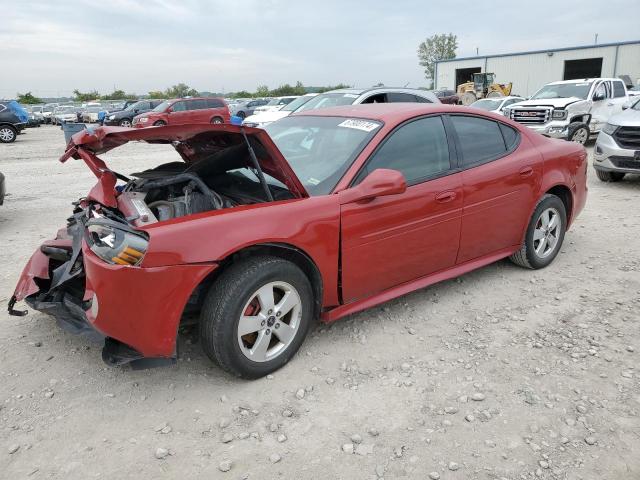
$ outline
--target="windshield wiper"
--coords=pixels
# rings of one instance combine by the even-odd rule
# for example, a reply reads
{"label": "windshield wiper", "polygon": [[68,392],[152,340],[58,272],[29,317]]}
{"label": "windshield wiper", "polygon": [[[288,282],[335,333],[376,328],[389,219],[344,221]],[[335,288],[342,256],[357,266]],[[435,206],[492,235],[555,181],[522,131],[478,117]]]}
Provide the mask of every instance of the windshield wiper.
{"label": "windshield wiper", "polygon": [[247,146],[253,165],[257,172],[258,177],[267,197],[267,200],[273,202],[274,200],[273,196],[265,179],[264,174],[259,164],[258,160],[245,132],[244,127],[240,126],[241,132]]}

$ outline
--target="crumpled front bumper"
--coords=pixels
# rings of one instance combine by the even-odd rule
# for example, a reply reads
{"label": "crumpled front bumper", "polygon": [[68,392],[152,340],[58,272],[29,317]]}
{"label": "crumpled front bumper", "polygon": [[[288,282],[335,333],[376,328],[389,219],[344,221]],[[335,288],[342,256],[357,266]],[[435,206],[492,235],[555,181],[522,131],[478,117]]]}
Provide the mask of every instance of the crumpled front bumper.
{"label": "crumpled front bumper", "polygon": [[[16,315],[25,314],[14,308],[16,301],[24,300],[31,308],[53,316],[62,327],[74,333],[82,333],[94,338],[106,339],[102,357],[109,364],[133,363],[144,359],[175,358],[177,332],[184,309],[192,294],[201,282],[218,266],[214,263],[191,265],[173,265],[148,268],[107,264],[94,254],[83,239],[83,225],[59,231],[57,239],[46,242],[36,250],[22,272],[9,306],[10,313]],[[66,262],[59,258],[67,251]]]}
{"label": "crumpled front bumper", "polygon": [[562,139],[566,139],[568,135],[568,123],[565,121],[551,121],[544,124],[525,124],[525,126],[534,131],[543,135],[553,138]]}

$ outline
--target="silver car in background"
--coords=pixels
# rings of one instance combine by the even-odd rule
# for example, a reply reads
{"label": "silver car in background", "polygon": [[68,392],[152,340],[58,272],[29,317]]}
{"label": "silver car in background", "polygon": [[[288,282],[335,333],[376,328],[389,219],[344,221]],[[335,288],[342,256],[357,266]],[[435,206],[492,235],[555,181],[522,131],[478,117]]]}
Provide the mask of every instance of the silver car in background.
{"label": "silver car in background", "polygon": [[624,111],[609,118],[608,122],[601,131],[597,139],[594,154],[594,168],[599,179],[605,182],[616,182],[622,180],[627,173],[634,174],[640,174],[640,97],[632,97],[629,103],[623,107]]}

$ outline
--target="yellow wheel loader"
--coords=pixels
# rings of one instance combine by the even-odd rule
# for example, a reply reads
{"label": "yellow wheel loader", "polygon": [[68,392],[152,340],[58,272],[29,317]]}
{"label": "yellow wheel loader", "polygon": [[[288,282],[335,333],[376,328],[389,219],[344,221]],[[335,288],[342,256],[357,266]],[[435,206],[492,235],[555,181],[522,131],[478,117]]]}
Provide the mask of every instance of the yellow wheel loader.
{"label": "yellow wheel loader", "polygon": [[512,83],[502,84],[494,83],[494,73],[473,73],[473,81],[460,84],[457,88],[457,93],[461,104],[467,106],[479,99],[486,98],[491,98],[507,96],[511,95]]}

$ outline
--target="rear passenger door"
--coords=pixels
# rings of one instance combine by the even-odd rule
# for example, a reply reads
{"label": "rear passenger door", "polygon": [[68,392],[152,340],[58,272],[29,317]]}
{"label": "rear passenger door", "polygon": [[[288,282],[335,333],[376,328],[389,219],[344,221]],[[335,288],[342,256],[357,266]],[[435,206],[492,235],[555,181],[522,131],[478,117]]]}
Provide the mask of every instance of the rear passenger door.
{"label": "rear passenger door", "polygon": [[475,116],[458,114],[448,116],[455,135],[458,154],[458,163],[462,170],[464,200],[458,264],[520,245],[532,210],[537,200],[542,174],[542,164],[540,154],[534,149],[525,147],[528,140],[515,129],[501,122]]}
{"label": "rear passenger door", "polygon": [[405,177],[408,187],[404,193],[341,205],[341,275],[343,303],[348,303],[357,300],[454,265],[458,249],[462,208],[462,176],[455,168],[455,157],[451,154],[450,141],[441,116],[429,116],[412,120],[396,128],[373,153],[355,179],[353,185],[357,184],[375,169],[381,168],[399,170]]}

